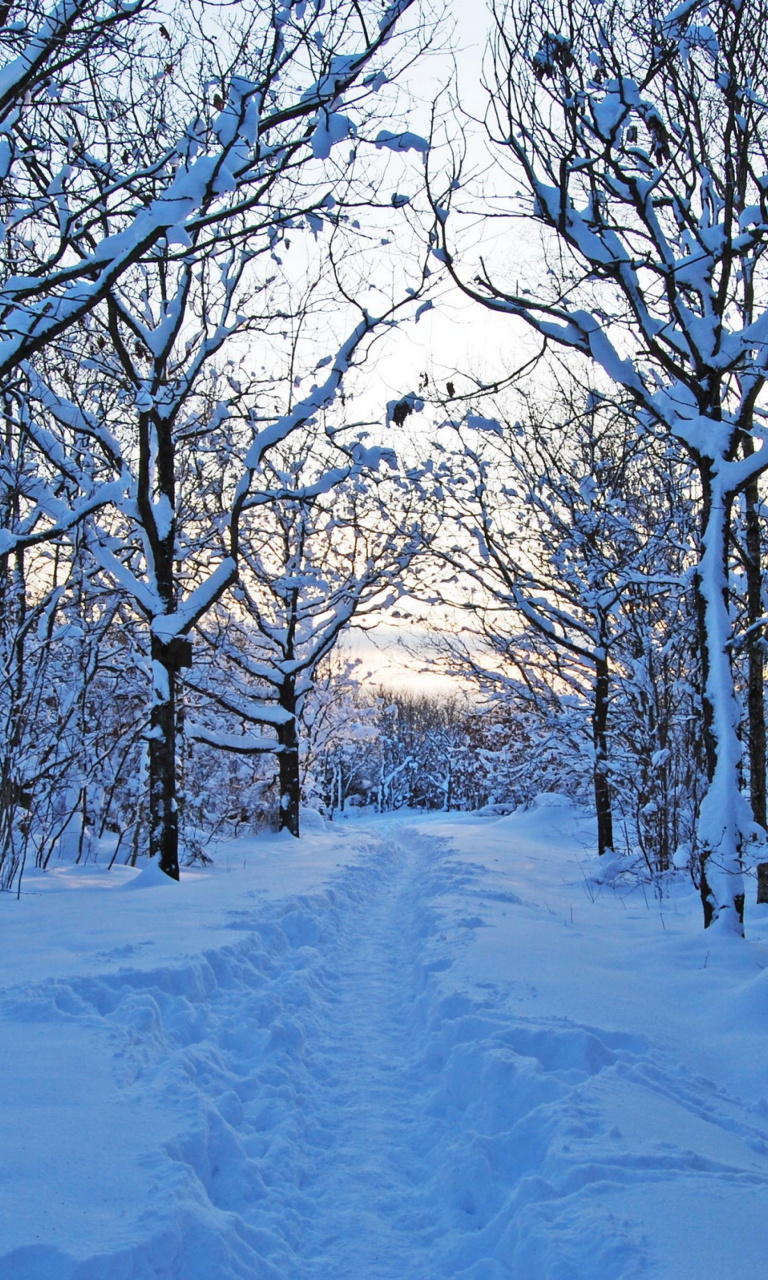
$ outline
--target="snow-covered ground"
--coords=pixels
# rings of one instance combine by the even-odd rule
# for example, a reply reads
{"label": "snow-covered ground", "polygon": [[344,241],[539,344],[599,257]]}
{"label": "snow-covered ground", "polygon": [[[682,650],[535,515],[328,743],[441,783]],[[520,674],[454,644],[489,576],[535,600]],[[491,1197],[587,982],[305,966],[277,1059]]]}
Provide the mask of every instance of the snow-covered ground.
{"label": "snow-covered ground", "polygon": [[312,829],[301,841],[274,837],[223,847],[213,869],[190,871],[177,886],[149,872],[71,868],[26,878],[22,898],[1,898],[0,1015],[0,1277],[4,1280],[590,1280],[765,1280],[768,1270],[768,916],[753,909],[746,944],[703,933],[695,894],[683,882],[661,902],[640,885],[596,883],[590,822],[551,797],[534,810],[503,818],[405,815]]}

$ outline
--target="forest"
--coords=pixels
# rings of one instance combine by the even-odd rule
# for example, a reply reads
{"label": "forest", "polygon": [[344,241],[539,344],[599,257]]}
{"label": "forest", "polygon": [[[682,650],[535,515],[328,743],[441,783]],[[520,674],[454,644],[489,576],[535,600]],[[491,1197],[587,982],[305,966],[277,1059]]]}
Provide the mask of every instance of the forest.
{"label": "forest", "polygon": [[[0,138],[2,437],[0,583],[0,880],[17,893],[26,870],[66,860],[135,864],[148,856],[173,878],[222,834],[283,828],[299,836],[302,807],[329,818],[350,808],[505,809],[554,790],[595,806],[599,853],[623,858],[649,879],[686,871],[701,894],[704,924],[742,932],[745,891],[767,897],[764,530],[768,79],[759,0],[677,6],[530,0],[492,11],[479,117],[464,109],[447,69],[451,25],[412,0],[174,5],[167,13],[145,0],[65,0],[51,8],[32,0],[3,6]],[[413,694],[367,679],[345,647],[350,630],[396,619],[422,668],[452,676],[454,692]],[[457,297],[473,302],[475,322],[507,334],[505,365],[490,372],[430,350],[419,330]]]}
{"label": "forest", "polygon": [[765,1280],[768,1251],[768,813],[766,748],[768,368],[768,7],[756,0],[139,0],[0,0],[0,1280]]}

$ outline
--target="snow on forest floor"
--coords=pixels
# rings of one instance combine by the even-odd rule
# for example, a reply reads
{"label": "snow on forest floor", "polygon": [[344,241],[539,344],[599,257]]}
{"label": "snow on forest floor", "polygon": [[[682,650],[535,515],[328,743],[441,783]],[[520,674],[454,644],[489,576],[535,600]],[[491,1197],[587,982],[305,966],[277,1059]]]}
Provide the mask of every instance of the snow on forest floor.
{"label": "snow on forest floor", "polygon": [[219,850],[215,868],[189,871],[178,886],[148,871],[70,867],[26,877],[22,899],[0,898],[0,1277],[4,1280],[546,1280],[765,1280],[768,1264],[768,911],[752,908],[747,944],[704,934],[695,893],[681,881],[662,902],[637,883],[598,884],[589,820],[553,796],[533,810],[503,818],[412,814],[356,820],[306,834],[237,842]]}

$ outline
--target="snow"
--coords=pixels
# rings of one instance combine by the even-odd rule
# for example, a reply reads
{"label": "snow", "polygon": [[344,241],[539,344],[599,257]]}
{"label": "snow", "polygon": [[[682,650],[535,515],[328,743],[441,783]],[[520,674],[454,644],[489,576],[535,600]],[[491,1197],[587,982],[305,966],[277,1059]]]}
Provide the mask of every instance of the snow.
{"label": "snow", "polygon": [[703,932],[697,896],[682,873],[663,900],[615,866],[600,876],[591,820],[560,796],[541,796],[535,808],[505,816],[401,814],[330,824],[308,811],[303,839],[270,835],[221,845],[213,867],[185,870],[177,886],[155,870],[64,865],[26,874],[20,899],[2,896],[0,1119],[4,1152],[0,1201],[0,1273],[4,1280],[213,1280],[504,1280],[723,1280],[762,1280],[768,1239],[764,1205],[768,1175],[768,973],[768,911],[751,907],[747,941]]}
{"label": "snow", "polygon": [[338,112],[329,112],[324,109],[319,115],[317,124],[312,136],[312,152],[315,157],[321,159],[327,159],[333,146],[339,142],[354,136],[355,130],[354,122],[348,117]]}
{"label": "snow", "polygon": [[464,420],[466,426],[473,430],[484,432],[488,432],[503,436],[503,429],[501,425],[497,420],[474,414],[467,414]]}
{"label": "snow", "polygon": [[389,130],[382,130],[376,135],[375,146],[379,149],[384,148],[395,151],[403,151],[414,150],[420,153],[425,153],[429,151],[430,144],[426,139],[412,132],[395,133]]}
{"label": "snow", "polygon": [[278,739],[274,737],[252,735],[248,734],[229,734],[212,731],[203,725],[190,720],[187,725],[187,733],[190,738],[233,752],[247,754],[265,752],[274,753],[279,747]]}

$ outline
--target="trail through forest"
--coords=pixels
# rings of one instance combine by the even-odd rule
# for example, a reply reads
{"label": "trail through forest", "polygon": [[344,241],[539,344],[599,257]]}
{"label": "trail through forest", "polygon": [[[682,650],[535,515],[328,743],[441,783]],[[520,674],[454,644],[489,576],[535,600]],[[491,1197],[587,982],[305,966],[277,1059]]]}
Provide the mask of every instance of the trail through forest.
{"label": "trail through forest", "polygon": [[[544,796],[537,810],[500,819],[405,817],[313,831],[303,841],[256,841],[244,866],[191,875],[177,887],[144,873],[63,869],[2,910],[9,953],[2,964],[0,1119],[7,1158],[0,1202],[0,1274],[7,1280],[482,1280],[762,1279],[767,1246],[768,1114],[765,1084],[768,947],[762,942],[706,944],[693,915],[693,896],[681,881],[679,895],[656,904],[635,885],[610,882],[588,853],[589,821],[566,804]],[[34,922],[47,948],[23,943]]]}
{"label": "trail through forest", "polygon": [[395,844],[368,901],[362,897],[340,937],[338,964],[326,996],[327,1016],[313,1054],[318,1085],[312,1108],[319,1121],[319,1160],[306,1189],[313,1202],[312,1222],[300,1246],[301,1276],[353,1278],[363,1275],[376,1280],[398,1274],[429,1273],[430,1254],[434,1247],[431,1217],[423,1188],[429,1183],[429,1150],[439,1138],[432,1125],[424,1126],[424,1072],[419,1070],[418,983],[421,973],[418,956],[423,942],[423,903],[419,888],[431,847],[413,835],[407,846]]}

